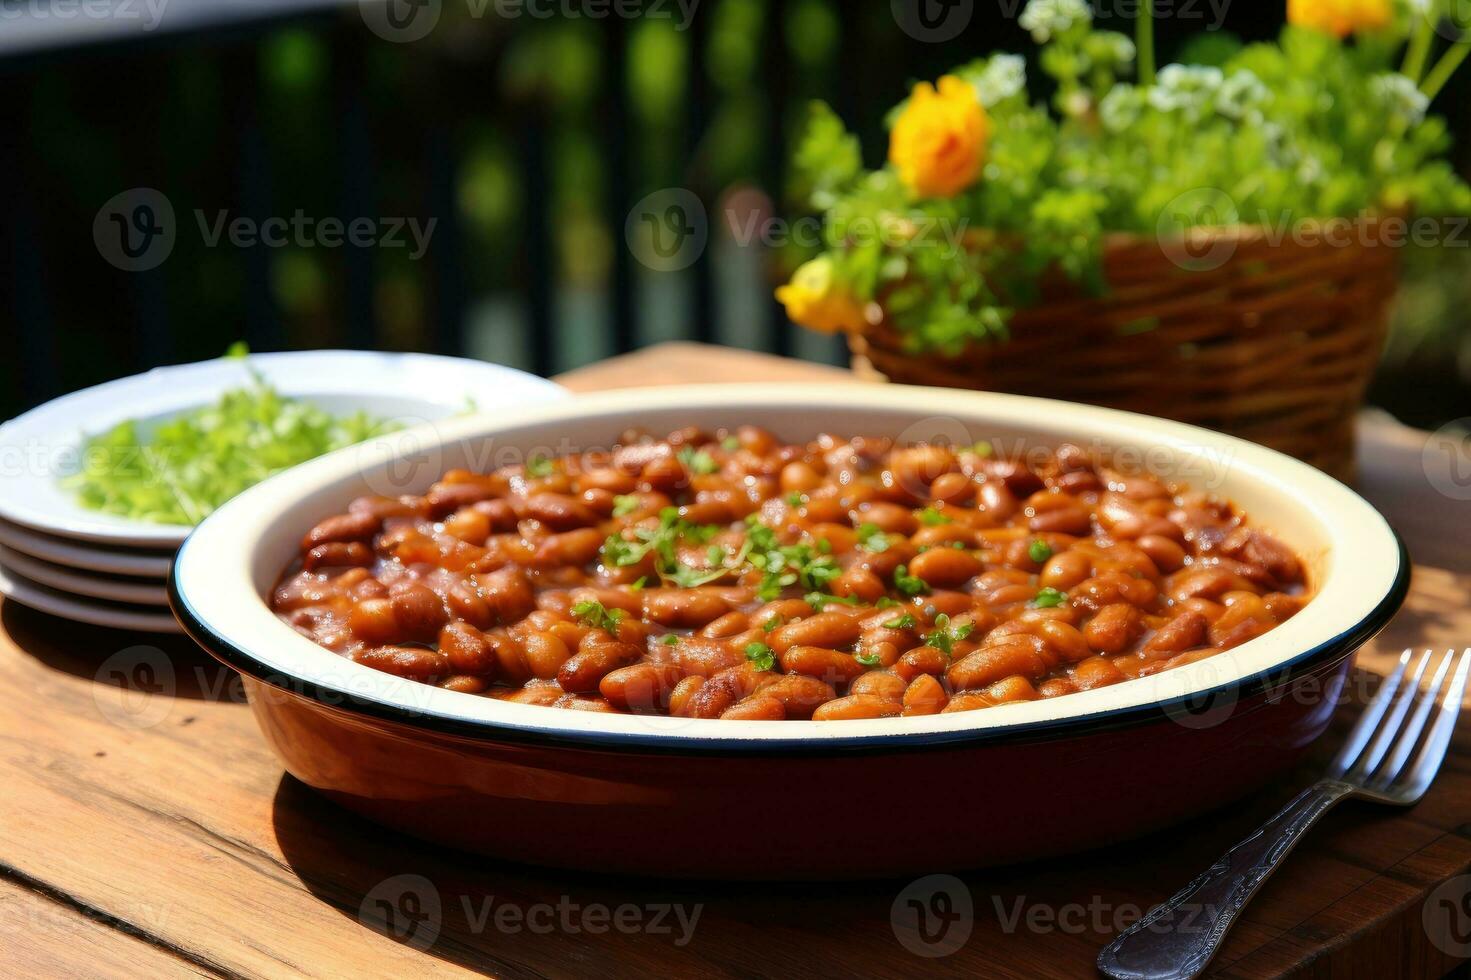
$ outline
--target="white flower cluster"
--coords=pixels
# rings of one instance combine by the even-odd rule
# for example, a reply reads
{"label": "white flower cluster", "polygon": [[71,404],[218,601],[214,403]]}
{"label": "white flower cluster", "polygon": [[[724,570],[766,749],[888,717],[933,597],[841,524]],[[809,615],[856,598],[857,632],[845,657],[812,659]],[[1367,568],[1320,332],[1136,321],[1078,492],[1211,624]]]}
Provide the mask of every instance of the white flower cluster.
{"label": "white flower cluster", "polygon": [[1019,20],[1020,26],[1031,34],[1032,39],[1039,44],[1047,43],[1053,36],[1064,33],[1076,25],[1092,23],[1092,11],[1085,0],[1029,0]]}
{"label": "white flower cluster", "polygon": [[1024,91],[1026,87],[1026,66],[1024,57],[1002,53],[992,57],[974,83],[982,104],[989,108]]}
{"label": "white flower cluster", "polygon": [[1415,125],[1424,120],[1429,103],[1429,99],[1410,78],[1396,71],[1375,76],[1371,82],[1373,92],[1387,112],[1409,125]]}

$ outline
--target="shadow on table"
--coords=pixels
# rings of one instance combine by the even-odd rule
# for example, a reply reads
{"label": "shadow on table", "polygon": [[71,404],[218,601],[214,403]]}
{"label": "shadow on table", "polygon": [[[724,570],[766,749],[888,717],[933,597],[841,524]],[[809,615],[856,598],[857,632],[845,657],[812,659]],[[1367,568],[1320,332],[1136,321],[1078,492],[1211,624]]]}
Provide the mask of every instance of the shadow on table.
{"label": "shadow on table", "polygon": [[[1315,776],[1353,718],[1348,708],[1310,758],[1291,776],[1245,801],[1135,842],[1012,868],[960,872],[958,879],[780,883],[661,880],[542,869],[453,851],[383,829],[342,809],[287,775],[278,786],[272,818],[285,861],[315,896],[365,927],[445,961],[506,977],[646,973],[727,976],[805,974],[842,976],[1066,976],[1089,975],[1096,952],[1123,928],[1206,866]],[[1338,854],[1318,852],[1311,839],[1294,859],[1302,871],[1280,894],[1270,882],[1248,914],[1258,925],[1233,936],[1227,958],[1236,959],[1300,924],[1312,913],[1302,890],[1319,891],[1314,874],[1338,889],[1357,871]],[[926,827],[886,827],[883,814],[855,813],[853,819],[872,823],[875,848],[901,848],[911,833],[971,833],[965,815],[946,812],[943,787],[936,787],[935,820]],[[1347,832],[1353,840],[1370,835],[1389,812],[1348,805],[1327,817],[1320,833]],[[918,900],[939,946],[895,927],[910,900]],[[803,834],[822,847],[822,828],[804,826],[799,812],[781,825],[749,828],[751,835]],[[941,958],[933,954],[948,943],[959,947]],[[1351,687],[1373,690],[1372,678]],[[585,833],[600,832],[593,816]]]}
{"label": "shadow on table", "polygon": [[0,627],[17,647],[47,668],[100,683],[146,693],[164,693],[184,699],[244,702],[243,690],[237,674],[213,658],[187,637],[136,632],[79,623],[27,608],[8,600],[0,604]]}

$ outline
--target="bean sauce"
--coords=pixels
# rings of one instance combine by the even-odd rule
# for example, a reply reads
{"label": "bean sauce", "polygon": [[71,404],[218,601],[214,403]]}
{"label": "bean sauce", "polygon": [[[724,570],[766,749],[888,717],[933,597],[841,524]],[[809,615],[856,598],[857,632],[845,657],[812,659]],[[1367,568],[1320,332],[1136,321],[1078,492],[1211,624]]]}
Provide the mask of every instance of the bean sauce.
{"label": "bean sauce", "polygon": [[1117,467],[1106,456],[1069,445],[1005,459],[990,446],[897,445],[885,438],[823,436],[807,444],[785,444],[768,431],[748,426],[710,433],[684,428],[660,439],[629,432],[612,451],[529,460],[488,473],[451,470],[423,496],[362,498],[312,528],[271,598],[277,616],[324,647],[379,670],[455,691],[563,709],[754,720],[883,718],[969,710],[1088,691],[1198,661],[1262,635],[1297,612],[1310,596],[1298,556],[1221,498]]}

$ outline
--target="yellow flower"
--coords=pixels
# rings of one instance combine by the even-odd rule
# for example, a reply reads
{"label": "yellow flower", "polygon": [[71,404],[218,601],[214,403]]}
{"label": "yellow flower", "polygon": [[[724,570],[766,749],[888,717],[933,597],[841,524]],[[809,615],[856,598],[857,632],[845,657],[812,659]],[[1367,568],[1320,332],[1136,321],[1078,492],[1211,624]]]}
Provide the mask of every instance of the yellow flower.
{"label": "yellow flower", "polygon": [[1324,32],[1342,39],[1355,32],[1363,33],[1388,28],[1392,18],[1392,0],[1287,0],[1288,19],[1291,24]]}
{"label": "yellow flower", "polygon": [[776,289],[776,299],[783,304],[790,319],[801,326],[826,333],[860,329],[865,322],[863,305],[851,296],[835,279],[832,259],[820,257],[804,264],[796,270],[789,283]]}
{"label": "yellow flower", "polygon": [[973,86],[954,76],[942,76],[938,82],[938,90],[927,83],[917,84],[891,132],[889,157],[903,183],[918,195],[926,197],[951,197],[974,183],[984,162],[990,122]]}

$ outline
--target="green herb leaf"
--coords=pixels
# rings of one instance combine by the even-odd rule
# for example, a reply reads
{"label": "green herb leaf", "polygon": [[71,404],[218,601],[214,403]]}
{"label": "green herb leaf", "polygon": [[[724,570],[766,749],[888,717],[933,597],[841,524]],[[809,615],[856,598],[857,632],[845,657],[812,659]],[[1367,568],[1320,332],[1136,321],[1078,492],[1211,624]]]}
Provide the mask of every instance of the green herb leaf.
{"label": "green herb leaf", "polygon": [[927,526],[937,526],[952,523],[952,519],[933,507],[926,507],[918,516],[921,522]]}
{"label": "green herb leaf", "polygon": [[609,609],[597,600],[585,600],[572,606],[571,612],[586,625],[592,628],[599,629],[615,634],[621,621],[626,617],[627,613],[621,609]]}
{"label": "green herb leaf", "polygon": [[1053,550],[1047,542],[1039,538],[1031,541],[1028,548],[1028,554],[1031,560],[1038,564],[1044,564],[1053,554]]}
{"label": "green herb leaf", "polygon": [[854,659],[859,663],[869,668],[874,668],[882,666],[882,662],[878,654],[874,653],[861,653],[855,655]]}
{"label": "green herb leaf", "polygon": [[839,604],[851,606],[857,606],[863,604],[861,599],[854,597],[842,597],[815,591],[806,594],[803,599],[818,612],[827,604]]}
{"label": "green herb leaf", "polygon": [[929,585],[920,578],[909,574],[906,565],[899,565],[894,571],[894,580],[896,588],[905,595],[914,596],[929,593]]}
{"label": "green herb leaf", "polygon": [[680,446],[676,456],[688,471],[698,475],[710,475],[719,471],[720,465],[709,453],[703,450],[696,450],[691,446]]}
{"label": "green herb leaf", "polygon": [[734,435],[728,435],[722,440],[721,444],[723,449],[728,452],[735,452],[740,450],[741,446],[739,438]]}
{"label": "green herb leaf", "polygon": [[614,506],[613,511],[613,516],[618,517],[626,516],[638,510],[641,505],[641,498],[633,493],[626,495],[615,495],[613,499]]}
{"label": "green herb leaf", "polygon": [[882,623],[883,627],[889,629],[906,629],[913,628],[916,624],[915,617],[909,613],[905,613]]}
{"label": "green herb leaf", "polygon": [[861,548],[871,553],[881,553],[888,550],[891,545],[888,536],[877,524],[866,522],[861,524],[856,531],[858,543]]}
{"label": "green herb leaf", "polygon": [[554,471],[554,465],[553,460],[543,454],[534,454],[528,458],[525,468],[526,474],[533,478],[544,478],[550,476]]}
{"label": "green herb leaf", "polygon": [[1034,608],[1049,608],[1058,606],[1067,600],[1067,594],[1052,587],[1044,587],[1038,591],[1031,604]]}
{"label": "green herb leaf", "polygon": [[774,653],[770,647],[760,642],[751,642],[745,646],[745,658],[760,670],[772,670],[775,663]]}

